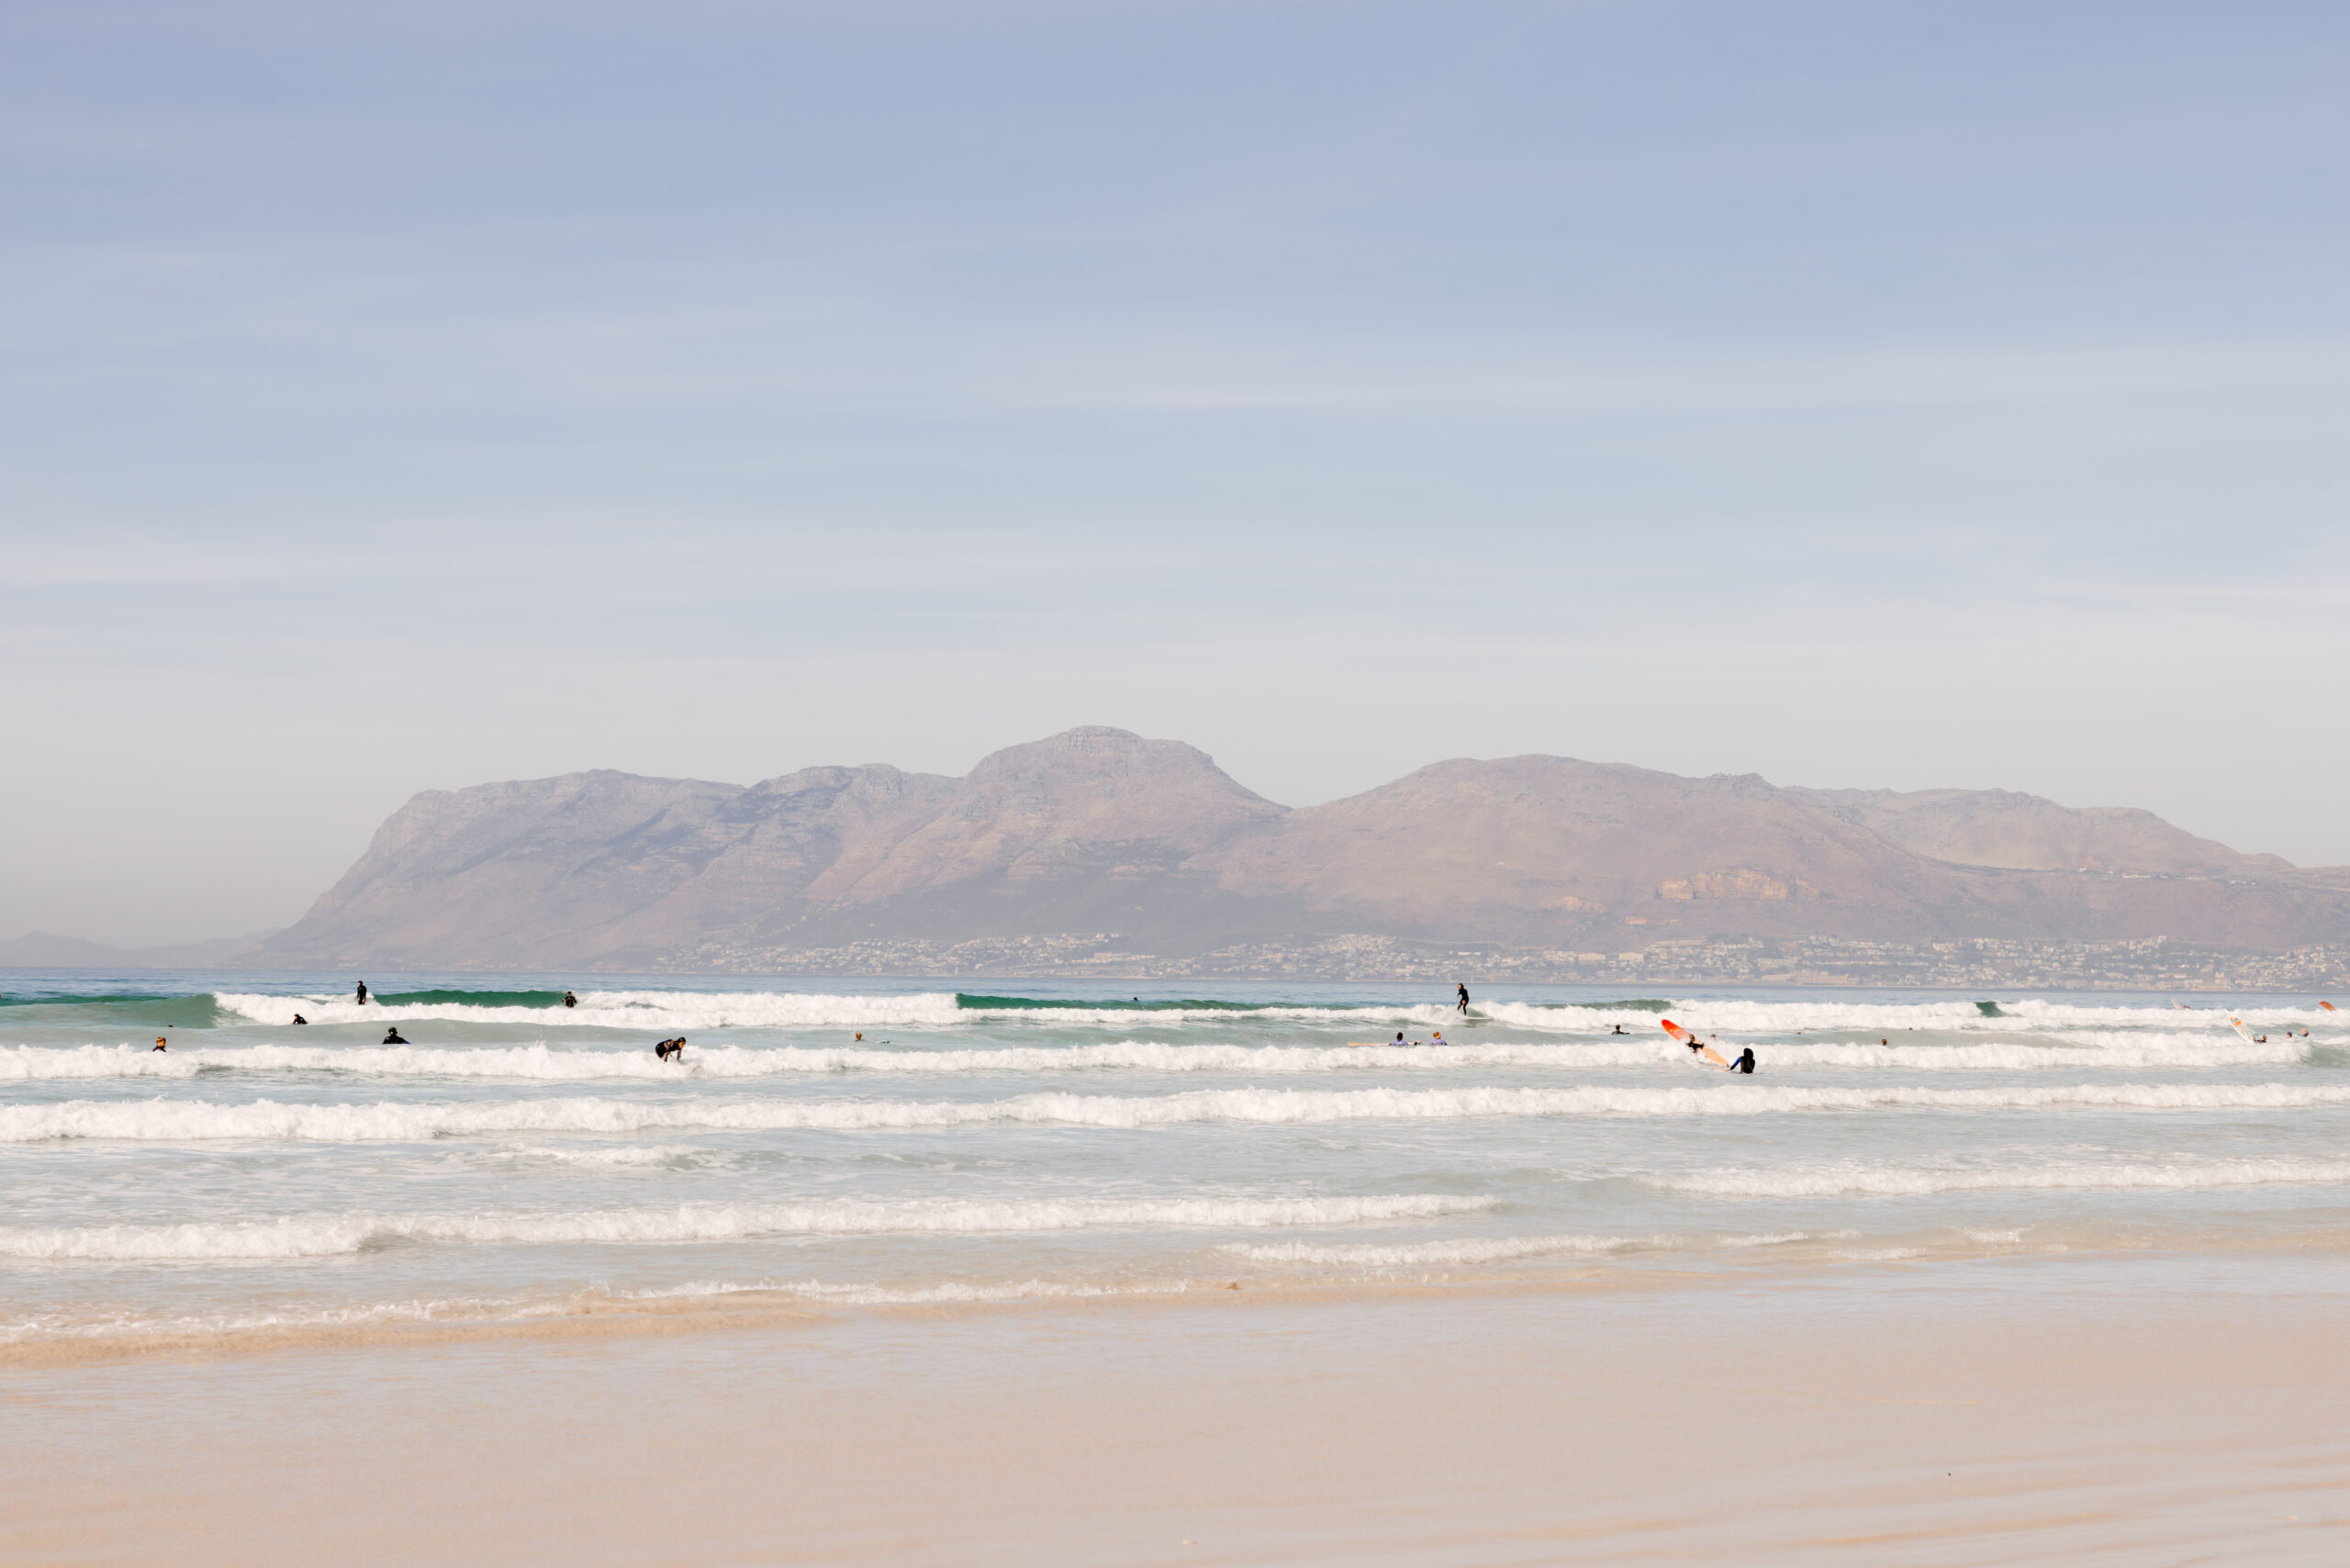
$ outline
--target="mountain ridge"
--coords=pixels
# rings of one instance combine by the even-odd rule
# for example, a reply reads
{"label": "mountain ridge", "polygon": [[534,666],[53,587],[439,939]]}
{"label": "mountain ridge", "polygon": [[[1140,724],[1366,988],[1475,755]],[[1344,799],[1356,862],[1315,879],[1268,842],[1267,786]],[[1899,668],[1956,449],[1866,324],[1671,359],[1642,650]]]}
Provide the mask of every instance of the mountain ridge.
{"label": "mountain ridge", "polygon": [[1443,760],[1345,800],[1290,809],[1256,795],[1189,745],[1086,725],[989,755],[959,779],[876,764],[806,768],[745,786],[599,770],[419,794],[384,823],[359,860],[297,923],[253,949],[251,960],[302,967],[661,969],[713,953],[784,955],[865,943],[1059,939],[1113,934],[1133,952],[1195,955],[1242,942],[1381,938],[1608,950],[1692,939],[1830,937],[1857,941],[2119,941],[2157,937],[2264,950],[2350,935],[2350,875],[2237,852],[2133,808],[2070,808],[2009,790],[1821,790],[1730,773],[1700,778],[1543,755]]}

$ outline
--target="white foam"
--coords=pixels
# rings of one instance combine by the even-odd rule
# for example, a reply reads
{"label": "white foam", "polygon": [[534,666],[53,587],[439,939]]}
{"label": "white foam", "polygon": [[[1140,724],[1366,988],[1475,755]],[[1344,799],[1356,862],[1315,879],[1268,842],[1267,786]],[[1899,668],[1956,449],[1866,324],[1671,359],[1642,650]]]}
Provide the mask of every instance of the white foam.
{"label": "white foam", "polygon": [[1807,1168],[1756,1170],[1722,1168],[1684,1175],[1649,1175],[1639,1178],[1646,1184],[1673,1191],[1734,1199],[1921,1195],[1948,1193],[2008,1191],[2188,1190],[2252,1185],[2350,1183],[2350,1160],[2230,1159],[2150,1163],[2053,1162],[1995,1169],[1959,1169],[1844,1162]]}
{"label": "white foam", "polygon": [[[1261,1047],[1133,1041],[1076,1046],[954,1049],[716,1046],[689,1047],[682,1066],[662,1061],[649,1050],[565,1046],[196,1046],[161,1054],[138,1045],[0,1047],[0,1081],[185,1079],[206,1070],[257,1074],[333,1073],[389,1079],[448,1079],[560,1082],[677,1081],[682,1078],[733,1080],[847,1073],[931,1075],[1120,1070],[1174,1073],[1309,1074],[1351,1070],[1427,1071],[1518,1067],[1559,1071],[1686,1065],[1686,1051],[1660,1034],[1655,1040],[1564,1044],[1502,1041],[1438,1047]],[[2280,1065],[2306,1058],[2306,1042],[2248,1045],[2229,1033],[2221,1039],[2174,1034],[2092,1038],[2052,1036],[2045,1045],[1997,1042],[1965,1045],[1776,1042],[1757,1053],[1766,1070],[1809,1068],[1930,1070],[2048,1070],[2180,1069]]]}
{"label": "white foam", "polygon": [[372,1024],[427,1020],[543,1026],[679,1030],[760,1027],[800,1028],[955,1024],[970,1018],[951,992],[878,996],[801,993],[632,991],[580,992],[576,1008],[476,1005],[453,1002],[357,1004],[349,997],[219,993],[213,999],[219,1008],[257,1023],[289,1026],[297,1012],[312,1024]]}
{"label": "white foam", "polygon": [[1921,1109],[1986,1111],[2074,1108],[2187,1111],[2233,1109],[2292,1110],[2350,1105],[2350,1087],[2267,1084],[2099,1084],[1973,1089],[1781,1087],[1730,1083],[1709,1088],[1482,1088],[1323,1091],[1261,1089],[1200,1090],[1162,1096],[1111,1096],[1047,1092],[985,1102],[871,1101],[690,1098],[651,1102],[578,1097],[498,1103],[320,1104],[154,1100],[136,1103],[83,1101],[0,1107],[0,1143],[91,1138],[166,1141],[250,1139],[358,1142],[522,1133],[632,1133],[650,1129],[847,1130],[1041,1124],[1132,1128],[1214,1121],[1273,1124],[1581,1115],[1623,1116],[1763,1115],[1785,1113]]}
{"label": "white foam", "polygon": [[1673,1248],[1676,1238],[1667,1236],[1641,1238],[1587,1236],[1545,1236],[1450,1240],[1393,1246],[1341,1246],[1302,1243],[1271,1244],[1229,1244],[1222,1249],[1257,1261],[1379,1268],[1401,1268],[1477,1264],[1564,1253],[1591,1254]]}
{"label": "white foam", "polygon": [[1043,1232],[1083,1228],[1240,1228],[1393,1223],[1491,1210],[1496,1200],[1426,1194],[1292,1199],[1035,1200],[1028,1202],[773,1204],[689,1204],[669,1209],[525,1215],[459,1214],[308,1215],[269,1221],[0,1229],[0,1256],[45,1260],[148,1261],[217,1259],[299,1259],[353,1254],[403,1243],[537,1244],[685,1243],[792,1236]]}

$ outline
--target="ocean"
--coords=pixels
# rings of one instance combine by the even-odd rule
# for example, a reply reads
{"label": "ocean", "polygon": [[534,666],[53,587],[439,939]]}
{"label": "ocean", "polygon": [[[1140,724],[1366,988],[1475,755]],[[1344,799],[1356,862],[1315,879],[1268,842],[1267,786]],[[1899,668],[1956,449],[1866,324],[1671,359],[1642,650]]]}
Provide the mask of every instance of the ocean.
{"label": "ocean", "polygon": [[[1977,996],[1815,990],[1631,994],[1540,985],[1479,988],[1467,1018],[1438,987],[1304,983],[375,975],[364,1007],[344,975],[0,970],[0,1342],[235,1335],[318,1326],[509,1320],[720,1296],[830,1304],[963,1302],[1306,1287],[1643,1286],[1953,1277],[1987,1260],[2167,1258],[2220,1279],[2242,1263],[2338,1281],[2350,1211],[2350,1025],[2313,997]],[[1751,1078],[1707,1070],[1662,1030],[1666,1016],[1758,1059]],[[683,1036],[682,1062],[657,1061],[655,1042]]]}

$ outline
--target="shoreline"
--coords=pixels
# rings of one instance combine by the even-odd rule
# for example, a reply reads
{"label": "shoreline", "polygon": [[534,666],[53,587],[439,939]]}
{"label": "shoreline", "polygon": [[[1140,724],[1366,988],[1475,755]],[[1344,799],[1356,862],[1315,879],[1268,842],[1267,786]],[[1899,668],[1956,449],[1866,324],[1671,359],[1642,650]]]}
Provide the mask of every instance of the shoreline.
{"label": "shoreline", "polygon": [[[1793,1259],[1733,1267],[1580,1265],[1515,1273],[1427,1271],[1419,1275],[1294,1281],[1237,1273],[1227,1282],[1119,1289],[1045,1283],[893,1300],[834,1299],[786,1288],[752,1285],[632,1296],[592,1290],[498,1315],[404,1316],[390,1304],[353,1311],[375,1321],[320,1320],[220,1327],[62,1333],[0,1343],[0,1378],[15,1372],[147,1362],[220,1362],[280,1354],[388,1351],[507,1343],[587,1343],[817,1328],[857,1322],[1283,1308],[1487,1299],[1645,1296],[1661,1302],[1713,1294],[1853,1295],[1984,1289],[1992,1281],[2002,1294],[2030,1296],[2048,1288],[2042,1277],[2098,1272],[2117,1282],[2151,1271],[2209,1278],[2213,1271],[2266,1274],[2275,1289],[2283,1269],[2333,1275],[2350,1297],[2350,1237],[2304,1229],[2287,1235],[2237,1238],[2230,1248],[2031,1247],[1822,1262]],[[2296,1294],[2309,1287],[2298,1279],[2285,1288]]]}

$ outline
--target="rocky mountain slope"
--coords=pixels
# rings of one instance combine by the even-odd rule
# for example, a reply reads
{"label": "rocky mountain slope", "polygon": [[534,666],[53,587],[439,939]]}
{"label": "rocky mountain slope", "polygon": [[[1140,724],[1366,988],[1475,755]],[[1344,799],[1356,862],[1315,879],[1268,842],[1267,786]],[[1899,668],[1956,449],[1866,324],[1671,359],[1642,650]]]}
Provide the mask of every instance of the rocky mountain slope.
{"label": "rocky mountain slope", "polygon": [[1117,934],[1127,951],[1190,955],[1237,943],[1354,935],[1612,950],[1695,937],[1818,935],[1914,943],[1968,937],[2098,941],[2149,936],[2266,949],[2350,935],[2350,876],[2237,853],[2131,809],[2074,810],[2009,791],[1886,792],[1778,788],[1752,775],[1698,778],[1549,756],[1440,762],[1364,795],[1293,811],[1255,796],[1190,745],[1087,727],[992,755],[959,780],[875,766],[811,768],[748,787],[600,772],[419,795],[384,824],[360,862],[297,924],[256,950],[254,962],[417,968],[707,968],[710,953],[778,956],[856,943]]}

